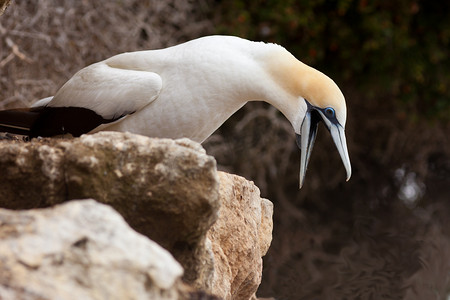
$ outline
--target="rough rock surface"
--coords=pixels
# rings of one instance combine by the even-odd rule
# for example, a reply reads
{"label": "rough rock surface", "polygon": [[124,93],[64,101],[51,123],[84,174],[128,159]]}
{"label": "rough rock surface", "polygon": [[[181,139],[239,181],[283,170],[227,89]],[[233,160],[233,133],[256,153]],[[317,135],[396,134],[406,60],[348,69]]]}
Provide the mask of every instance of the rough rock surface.
{"label": "rough rock surface", "polygon": [[149,237],[170,251],[185,268],[184,280],[208,291],[210,287],[204,284],[210,283],[213,270],[212,255],[205,247],[205,234],[216,219],[219,206],[218,179],[214,157],[207,155],[200,145],[187,139],[174,140],[166,139],[153,139],[129,133],[102,132],[92,135],[85,135],[76,139],[34,139],[30,142],[8,141],[0,140],[0,208],[25,209],[49,206],[73,199],[91,198],[114,207],[135,230]]}
{"label": "rough rock surface", "polygon": [[115,208],[135,230],[147,236],[171,252],[185,269],[183,280],[196,288],[216,294],[226,299],[252,299],[261,280],[262,258],[271,243],[272,219],[272,203],[260,197],[258,188],[252,183],[238,176],[217,172],[214,158],[207,155],[200,145],[189,140],[154,139],[127,133],[101,132],[93,135],[86,135],[76,139],[45,139],[28,142],[0,139],[0,207],[15,209],[25,209],[50,206],[72,199],[92,198]]}
{"label": "rough rock surface", "polygon": [[215,268],[212,293],[229,300],[248,299],[255,299],[255,293],[261,281],[262,265],[262,258],[268,250],[272,239],[272,224],[273,205],[269,200],[260,198],[260,191],[253,183],[242,177],[219,172],[220,184],[220,197],[222,205],[219,211],[219,218],[208,233],[208,237],[211,241],[215,260]]}
{"label": "rough rock surface", "polygon": [[185,299],[180,291],[183,287],[181,282],[182,268],[168,252],[155,243],[131,229],[121,216],[110,207],[91,200],[83,200],[66,203],[52,208],[23,211],[0,210],[0,296],[1,300],[18,299],[118,299]]}

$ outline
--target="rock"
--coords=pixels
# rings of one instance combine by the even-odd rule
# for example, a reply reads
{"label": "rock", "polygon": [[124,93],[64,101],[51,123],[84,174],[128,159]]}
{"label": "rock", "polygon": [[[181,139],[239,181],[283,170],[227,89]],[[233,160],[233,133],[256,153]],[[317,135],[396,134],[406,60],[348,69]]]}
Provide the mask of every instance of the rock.
{"label": "rock", "polygon": [[132,230],[118,213],[109,207],[91,200],[70,202],[50,208],[25,211],[15,211],[0,209],[0,274],[0,298],[4,300],[12,299],[112,299],[188,299],[181,291],[184,289],[181,280],[183,269],[168,252],[155,243]]}
{"label": "rock", "polygon": [[217,217],[219,206],[218,179],[214,157],[207,155],[200,145],[187,139],[174,140],[166,139],[153,139],[129,133],[101,132],[93,135],[85,135],[76,139],[34,139],[30,142],[8,141],[0,140],[0,207],[15,209],[25,209],[49,206],[73,199],[91,198],[114,207],[136,231],[149,237],[170,251],[185,268],[184,280],[204,290],[210,289],[213,267],[212,254],[205,246],[205,235]]}
{"label": "rock", "polygon": [[214,158],[207,155],[200,145],[189,140],[154,139],[128,133],[101,132],[74,139],[34,139],[30,142],[11,140],[0,140],[0,182],[0,206],[13,209],[26,209],[50,206],[73,199],[93,198],[116,209],[135,230],[153,240],[171,252],[185,269],[183,280],[197,289],[216,294],[226,299],[254,299],[256,291],[261,280],[262,260],[271,242],[273,206],[270,201],[260,198],[259,189],[252,183],[241,177],[217,171]]}
{"label": "rock", "polygon": [[212,242],[212,246],[215,262],[215,268],[212,293],[224,298],[236,300],[243,299],[256,299],[255,293],[261,281],[262,269],[262,258],[268,250],[272,239],[272,224],[273,205],[269,200],[261,198],[259,189],[251,182],[242,177],[219,172],[220,184],[220,197],[222,205],[219,211],[219,218],[208,233],[208,237]]}

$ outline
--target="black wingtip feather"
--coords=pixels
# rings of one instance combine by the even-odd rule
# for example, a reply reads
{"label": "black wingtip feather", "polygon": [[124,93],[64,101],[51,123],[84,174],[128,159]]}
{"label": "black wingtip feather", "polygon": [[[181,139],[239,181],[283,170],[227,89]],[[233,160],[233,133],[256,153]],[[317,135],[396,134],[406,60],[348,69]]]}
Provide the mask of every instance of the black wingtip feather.
{"label": "black wingtip feather", "polygon": [[0,131],[16,134],[27,135],[30,137],[49,137],[58,135],[69,134],[76,137],[89,132],[101,124],[112,122],[120,118],[109,119],[105,119],[93,111],[85,108],[77,107],[39,107],[28,109],[19,109],[0,111]]}
{"label": "black wingtip feather", "polygon": [[31,112],[30,109],[13,109],[9,110],[0,111],[0,132],[6,132],[14,134],[26,135],[30,135],[30,129],[39,116],[39,113],[35,112]]}
{"label": "black wingtip feather", "polygon": [[76,137],[88,132],[102,124],[114,121],[105,119],[93,111],[85,108],[77,107],[41,107],[33,110],[40,112],[39,116],[31,128],[30,133],[30,137],[38,137],[36,136],[48,137],[57,135],[70,134]]}

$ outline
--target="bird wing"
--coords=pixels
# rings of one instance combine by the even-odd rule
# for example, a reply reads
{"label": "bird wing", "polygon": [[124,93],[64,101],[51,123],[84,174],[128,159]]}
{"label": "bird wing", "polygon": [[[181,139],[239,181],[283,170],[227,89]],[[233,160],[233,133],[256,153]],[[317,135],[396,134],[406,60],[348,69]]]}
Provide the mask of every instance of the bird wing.
{"label": "bird wing", "polygon": [[118,67],[111,66],[106,60],[89,66],[79,71],[61,87],[51,101],[46,105],[49,107],[79,107],[89,109],[93,111],[105,119],[117,119],[123,116],[136,112],[156,99],[161,91],[162,85],[162,79],[157,73],[136,69],[127,69],[125,62]]}

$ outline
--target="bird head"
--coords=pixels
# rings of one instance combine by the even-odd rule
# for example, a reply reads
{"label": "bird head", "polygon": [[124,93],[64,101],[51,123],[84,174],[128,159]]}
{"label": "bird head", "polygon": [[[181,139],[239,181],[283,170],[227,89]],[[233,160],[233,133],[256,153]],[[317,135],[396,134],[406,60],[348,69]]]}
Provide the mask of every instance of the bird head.
{"label": "bird head", "polygon": [[299,186],[301,188],[303,184],[307,167],[317,133],[318,123],[323,122],[330,133],[339,153],[347,173],[347,182],[351,176],[351,166],[347,148],[345,132],[346,115],[347,115],[345,99],[341,91],[334,81],[321,72],[301,62],[283,48],[272,47],[275,51],[266,59],[271,80],[276,83],[278,97],[274,95],[271,102],[289,119],[294,128],[297,144],[301,151],[301,156]]}
{"label": "bird head", "polygon": [[347,173],[347,182],[351,176],[351,166],[347,146],[345,133],[346,113],[346,108],[345,99],[342,93],[336,84],[328,77],[322,73],[312,68],[308,67],[309,75],[302,85],[302,95],[298,101],[304,102],[306,106],[301,124],[296,130],[296,140],[301,152],[299,187],[301,188],[303,184],[307,167],[316,137],[319,122],[323,122],[330,133],[339,153]]}

